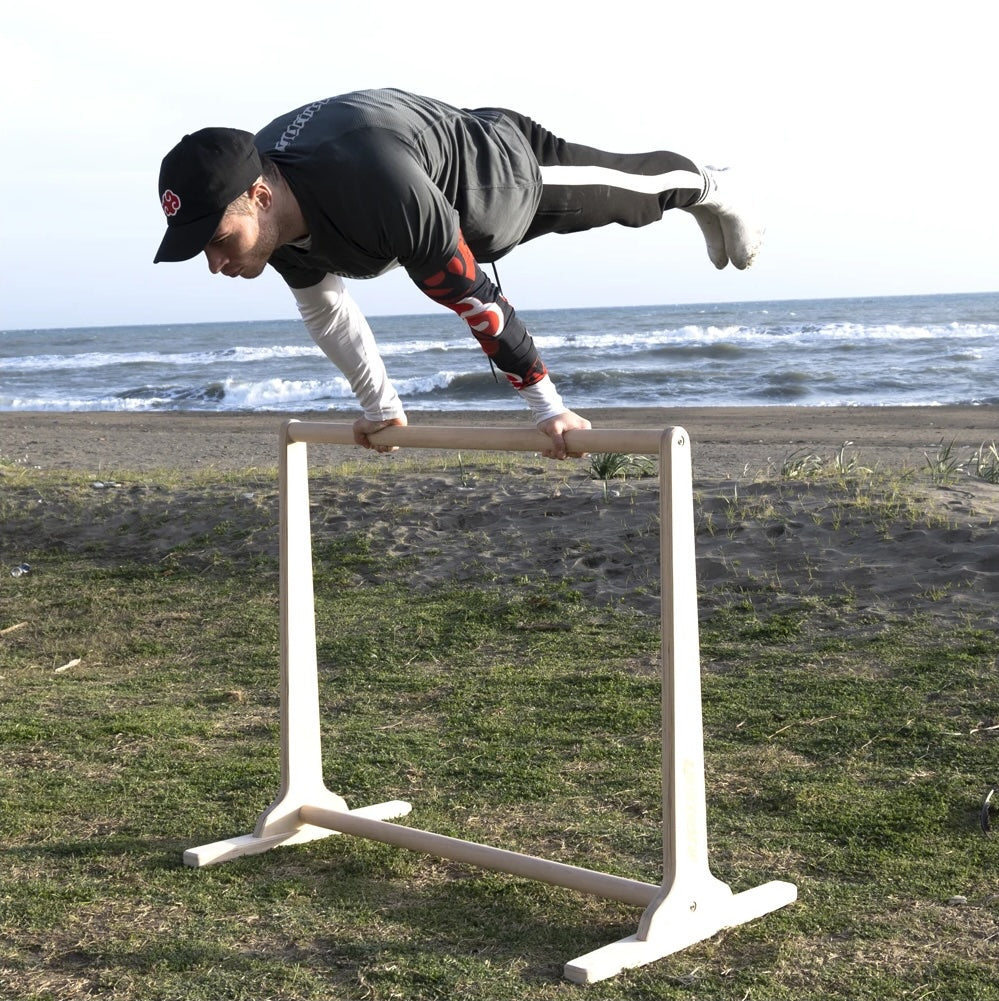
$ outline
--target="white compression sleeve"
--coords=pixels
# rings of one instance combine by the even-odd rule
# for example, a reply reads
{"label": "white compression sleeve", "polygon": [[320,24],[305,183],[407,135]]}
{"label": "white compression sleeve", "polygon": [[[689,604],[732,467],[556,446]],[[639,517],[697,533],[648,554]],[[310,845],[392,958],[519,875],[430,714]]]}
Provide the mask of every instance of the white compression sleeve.
{"label": "white compression sleeve", "polygon": [[536,424],[568,411],[549,376],[545,375],[539,382],[519,390],[519,394],[531,410]]}
{"label": "white compression sleeve", "polygon": [[345,376],[361,406],[365,417],[376,422],[404,416],[403,404],[389,378],[368,322],[338,276],[328,275],[318,284],[305,289],[292,289],[303,321],[312,339]]}

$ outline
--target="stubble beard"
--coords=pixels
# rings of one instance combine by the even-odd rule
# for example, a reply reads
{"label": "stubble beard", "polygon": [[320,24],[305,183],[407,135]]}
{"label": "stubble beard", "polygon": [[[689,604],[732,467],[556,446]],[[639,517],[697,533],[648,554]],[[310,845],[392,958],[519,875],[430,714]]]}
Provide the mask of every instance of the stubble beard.
{"label": "stubble beard", "polygon": [[251,279],[258,277],[264,270],[271,256],[279,245],[279,229],[276,223],[268,217],[262,219],[258,216],[258,236],[252,252],[245,266],[241,269],[240,277]]}

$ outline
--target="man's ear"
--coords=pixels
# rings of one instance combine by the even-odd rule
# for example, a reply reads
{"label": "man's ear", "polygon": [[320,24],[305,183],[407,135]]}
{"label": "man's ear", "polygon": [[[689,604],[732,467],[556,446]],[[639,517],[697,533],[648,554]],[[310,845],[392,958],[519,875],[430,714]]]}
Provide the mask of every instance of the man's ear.
{"label": "man's ear", "polygon": [[267,210],[273,205],[273,192],[269,185],[263,180],[259,180],[248,189],[247,194],[251,202],[263,209]]}

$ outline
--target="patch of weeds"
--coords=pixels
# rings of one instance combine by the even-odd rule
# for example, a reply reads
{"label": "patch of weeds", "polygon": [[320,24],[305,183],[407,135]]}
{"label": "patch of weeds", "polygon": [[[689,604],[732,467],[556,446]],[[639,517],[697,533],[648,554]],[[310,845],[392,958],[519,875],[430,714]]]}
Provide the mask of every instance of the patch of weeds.
{"label": "patch of weeds", "polygon": [[999,484],[999,450],[994,440],[988,447],[983,443],[973,455],[970,461],[974,476],[993,484]]}
{"label": "patch of weeds", "polygon": [[821,473],[825,466],[824,460],[816,454],[802,450],[797,450],[785,456],[780,465],[778,471],[779,478],[783,480],[797,480],[811,478]]}
{"label": "patch of weeds", "polygon": [[777,509],[771,496],[766,492],[745,492],[741,495],[737,482],[732,487],[731,496],[722,496],[726,519],[730,526],[747,521],[768,521],[777,517]]}
{"label": "patch of weeds", "polygon": [[466,469],[460,452],[456,452],[456,458],[458,463],[461,486],[466,489],[471,487],[472,483],[476,480],[475,474]]}
{"label": "patch of weeds", "polygon": [[642,478],[657,476],[656,462],[651,456],[620,453],[595,453],[589,457],[589,475],[591,479],[607,481],[611,479]]}
{"label": "patch of weeds", "polygon": [[942,440],[932,455],[924,453],[928,473],[932,482],[937,484],[952,483],[964,470],[964,464],[957,456],[955,452],[955,443],[944,444]]}
{"label": "patch of weeds", "polygon": [[859,464],[859,459],[856,453],[848,457],[845,450],[854,444],[852,441],[845,441],[832,459],[831,471],[840,478],[871,475],[873,471],[869,468]]}

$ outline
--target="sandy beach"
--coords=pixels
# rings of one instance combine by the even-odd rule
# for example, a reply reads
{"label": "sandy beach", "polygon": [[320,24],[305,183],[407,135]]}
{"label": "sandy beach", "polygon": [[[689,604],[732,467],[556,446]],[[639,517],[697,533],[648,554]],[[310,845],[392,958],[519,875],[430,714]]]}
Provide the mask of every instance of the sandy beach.
{"label": "sandy beach", "polygon": [[[682,425],[691,436],[701,612],[738,598],[770,610],[818,597],[858,612],[854,628],[869,628],[878,618],[924,612],[945,618],[966,616],[998,629],[999,553],[995,545],[999,487],[963,470],[940,484],[929,475],[928,464],[944,445],[961,462],[999,436],[993,408],[828,408],[604,410],[588,414],[596,427],[653,428]],[[411,452],[380,455],[350,445],[309,449],[317,465],[359,459],[344,476],[321,477],[312,490],[316,542],[362,532],[407,567],[406,557],[420,557],[408,583],[419,589],[445,581],[479,581],[485,567],[497,587],[542,578],[566,583],[590,599],[654,615],[658,612],[658,479],[633,477],[605,485],[592,479],[586,459],[557,463],[526,453],[500,473],[466,455],[460,472],[454,457]],[[247,527],[253,547],[276,556],[277,433],[287,414],[0,413],[0,457],[8,470],[22,466],[83,472],[102,488],[84,525],[76,503],[60,504],[58,493],[25,506],[23,515],[7,521],[1,560],[10,565],[49,545],[103,550],[106,559],[162,560],[181,550],[187,562],[213,558],[198,540],[212,537],[212,525],[234,519]],[[141,474],[160,470],[258,470],[254,492],[235,491],[225,483],[149,489]],[[466,412],[410,415],[413,425],[530,427],[522,414]],[[828,475],[781,477],[779,470],[786,459],[816,455]],[[878,470],[881,476],[838,480],[827,472],[846,442],[843,454],[858,470]],[[348,423],[347,415],[301,414],[305,418]],[[142,514],[143,525],[158,524],[156,531],[128,532]],[[17,490],[15,475],[0,476],[0,489]],[[150,517],[158,507],[186,516]]]}
{"label": "sandy beach", "polygon": [[[829,456],[849,441],[864,464],[900,468],[924,465],[924,453],[933,453],[942,441],[964,453],[999,438],[999,414],[991,407],[880,407],[872,408],[734,407],[714,408],[579,410],[597,427],[638,428],[684,427],[691,436],[695,476],[713,479],[751,474],[800,450]],[[228,414],[179,412],[150,414],[90,412],[76,414],[0,412],[0,460],[51,469],[77,469],[105,475],[116,470],[138,471],[165,467],[230,469],[276,465],[278,427],[290,415],[271,413]],[[530,427],[526,412],[462,412],[410,413],[411,425]],[[350,423],[351,413],[302,413],[298,418]],[[347,448],[342,455],[363,453],[361,449]]]}

